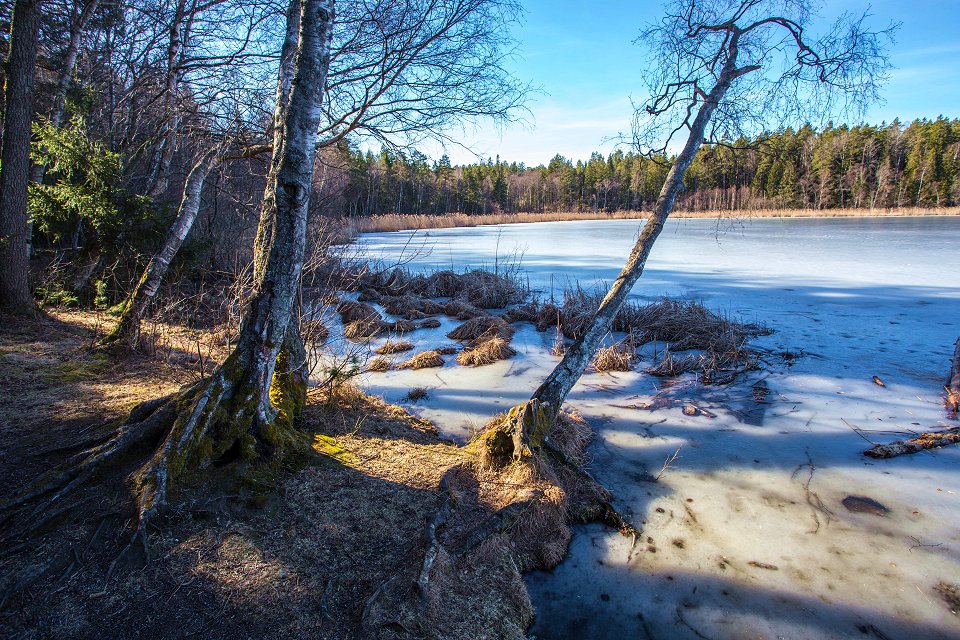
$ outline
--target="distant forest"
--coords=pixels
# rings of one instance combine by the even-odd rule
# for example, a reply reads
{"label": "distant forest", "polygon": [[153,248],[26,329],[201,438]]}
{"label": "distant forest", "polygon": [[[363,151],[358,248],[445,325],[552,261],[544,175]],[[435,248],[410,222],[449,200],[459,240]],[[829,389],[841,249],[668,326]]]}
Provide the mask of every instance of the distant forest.
{"label": "distant forest", "polygon": [[[689,211],[789,208],[829,209],[840,208],[942,207],[960,205],[960,119],[916,120],[905,126],[897,120],[887,125],[830,126],[819,132],[809,125],[731,142],[729,146],[703,146],[686,177],[686,187],[677,208]],[[456,212],[469,214],[562,211],[611,211],[647,209],[654,203],[668,169],[668,157],[649,158],[630,152],[616,151],[605,157],[595,152],[587,161],[574,161],[558,155],[545,166],[532,167],[498,160],[453,167],[445,156],[435,163],[416,151],[407,154],[386,150],[378,154],[341,147],[335,159],[327,155],[329,181],[323,208],[353,217],[402,213],[440,214]]]}

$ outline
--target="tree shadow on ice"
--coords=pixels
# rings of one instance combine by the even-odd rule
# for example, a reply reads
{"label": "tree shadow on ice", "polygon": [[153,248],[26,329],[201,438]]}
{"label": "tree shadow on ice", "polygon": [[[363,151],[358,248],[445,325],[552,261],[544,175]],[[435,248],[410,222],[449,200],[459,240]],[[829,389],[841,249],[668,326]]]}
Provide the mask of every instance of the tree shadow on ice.
{"label": "tree shadow on ice", "polygon": [[915,619],[896,602],[876,602],[868,606],[859,606],[762,586],[731,578],[678,571],[668,573],[642,573],[620,569],[608,572],[604,583],[588,584],[552,580],[545,587],[543,572],[530,575],[528,585],[537,595],[538,611],[531,633],[540,640],[623,640],[627,638],[684,640],[708,638],[712,640],[757,637],[807,638],[938,639],[956,638],[956,628],[940,627]]}

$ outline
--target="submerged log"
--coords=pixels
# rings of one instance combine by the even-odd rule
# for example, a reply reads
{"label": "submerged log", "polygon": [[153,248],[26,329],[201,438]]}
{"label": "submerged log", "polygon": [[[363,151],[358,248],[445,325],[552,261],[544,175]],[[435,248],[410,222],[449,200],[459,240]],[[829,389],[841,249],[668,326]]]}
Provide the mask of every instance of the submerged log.
{"label": "submerged log", "polygon": [[960,426],[938,432],[924,432],[913,438],[906,440],[900,440],[882,445],[876,445],[863,453],[867,456],[873,458],[890,458],[905,454],[915,453],[924,450],[942,447],[960,442]]}

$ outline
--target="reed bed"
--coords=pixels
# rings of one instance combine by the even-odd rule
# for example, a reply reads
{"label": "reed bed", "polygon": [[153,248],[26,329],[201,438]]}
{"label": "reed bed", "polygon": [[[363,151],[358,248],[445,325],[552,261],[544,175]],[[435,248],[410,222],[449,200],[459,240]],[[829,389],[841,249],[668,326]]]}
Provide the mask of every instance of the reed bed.
{"label": "reed bed", "polygon": [[[397,214],[347,219],[341,223],[355,234],[373,232],[387,232],[409,230],[468,227],[487,225],[586,220],[604,220],[623,219],[640,220],[649,216],[649,211],[581,212],[556,212],[470,215],[459,213],[439,215],[407,214]],[[897,208],[851,209],[768,209],[744,210],[676,211],[670,214],[672,218],[739,219],[762,218],[827,218],[862,217],[960,216],[960,207],[929,208],[913,207]]]}

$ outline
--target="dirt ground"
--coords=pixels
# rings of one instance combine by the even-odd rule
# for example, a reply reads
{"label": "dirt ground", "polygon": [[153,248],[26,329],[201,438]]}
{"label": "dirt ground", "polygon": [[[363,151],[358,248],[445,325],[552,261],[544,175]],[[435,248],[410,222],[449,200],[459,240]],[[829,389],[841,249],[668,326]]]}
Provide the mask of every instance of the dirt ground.
{"label": "dirt ground", "polygon": [[[221,469],[210,470],[213,481],[184,490],[152,533],[146,553],[137,548],[122,553],[130,538],[134,503],[126,481],[137,465],[104,474],[76,492],[77,507],[62,512],[20,513],[2,523],[0,546],[0,636],[7,638],[521,638],[533,615],[520,571],[553,566],[564,556],[570,535],[568,521],[589,519],[609,496],[564,466],[520,462],[494,472],[481,467],[478,446],[458,447],[440,438],[433,426],[375,398],[347,389],[331,399],[321,390],[311,390],[301,427],[313,436],[312,456],[237,475]],[[55,311],[34,322],[0,317],[0,504],[5,502],[79,452],[106,437],[137,403],[173,392],[205,373],[225,350],[209,337],[170,329],[168,347],[152,356],[110,356],[92,348],[106,321],[92,313]],[[555,437],[571,460],[582,461],[590,430],[574,417],[567,417]],[[35,534],[21,535],[27,525],[41,525]]]}

